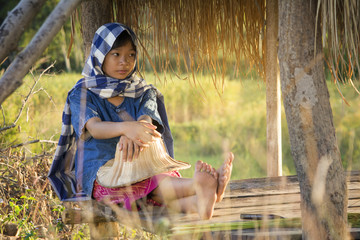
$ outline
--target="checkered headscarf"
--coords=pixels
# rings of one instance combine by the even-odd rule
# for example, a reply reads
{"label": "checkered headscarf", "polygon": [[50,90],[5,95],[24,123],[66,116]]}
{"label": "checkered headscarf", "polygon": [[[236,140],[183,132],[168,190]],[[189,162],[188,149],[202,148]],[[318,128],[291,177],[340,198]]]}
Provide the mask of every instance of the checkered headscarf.
{"label": "checkered headscarf", "polygon": [[[136,66],[126,79],[120,80],[106,76],[102,70],[102,65],[106,55],[111,49],[116,39],[123,31],[127,31],[131,37],[134,44],[137,45],[137,38],[133,31],[128,27],[122,24],[116,23],[109,23],[100,27],[95,33],[92,44],[90,54],[83,69],[82,74],[85,78],[80,79],[69,92],[68,95],[76,88],[83,88],[93,92],[102,98],[110,98],[116,96],[130,97],[135,98],[139,97],[147,90],[151,88],[155,89],[157,93],[157,97],[158,111],[164,126],[165,131],[162,135],[169,155],[173,157],[173,142],[169,126],[163,98],[162,94],[153,85],[147,85],[145,81],[136,75]],[[62,118],[62,128],[60,137],[51,168],[49,172],[48,177],[53,187],[60,199],[65,201],[80,200],[86,200],[90,197],[76,190],[83,188],[76,182],[75,173],[75,167],[74,158],[76,150],[75,137],[75,133],[71,121],[70,101],[67,97]]]}

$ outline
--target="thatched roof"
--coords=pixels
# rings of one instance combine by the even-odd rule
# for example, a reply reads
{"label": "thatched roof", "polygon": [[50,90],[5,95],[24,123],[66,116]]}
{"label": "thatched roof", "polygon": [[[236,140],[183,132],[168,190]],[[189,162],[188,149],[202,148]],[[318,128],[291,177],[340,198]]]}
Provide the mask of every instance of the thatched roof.
{"label": "thatched roof", "polygon": [[[182,59],[185,59],[185,68],[193,74],[202,71],[210,71],[216,84],[223,83],[217,79],[224,79],[224,75],[228,67],[232,67],[236,70],[244,58],[251,66],[255,66],[260,75],[264,77],[264,60],[266,32],[266,0],[249,1],[241,0],[157,0],[113,0],[114,20],[131,26],[138,34],[144,48],[153,53],[152,64],[160,64],[164,72],[179,69]],[[326,50],[326,60],[336,82],[346,82],[359,77],[360,67],[359,63],[360,41],[359,27],[360,21],[360,2],[349,0],[338,1],[330,0],[318,0],[318,18],[321,33],[323,37],[323,45]],[[225,62],[229,59],[234,59],[234,66],[230,66]],[[175,63],[170,59],[176,59]]]}
{"label": "thatched roof", "polygon": [[[179,1],[163,0],[113,0],[115,20],[131,26],[139,36],[145,49],[152,52],[155,56],[152,60],[155,66],[155,61],[162,67],[162,71],[172,71],[179,68],[182,63],[182,59],[185,59],[184,69],[193,74],[203,71],[211,71],[215,84],[220,87],[224,76],[228,67],[237,69],[242,59],[247,59],[252,66],[253,64],[262,76],[264,67],[265,19],[265,0],[249,1],[238,1],[226,0],[222,1],[208,0],[183,0]],[[227,60],[234,59],[234,66],[228,66]]]}
{"label": "thatched roof", "polygon": [[336,82],[348,82],[353,85],[352,80],[357,79],[359,80],[360,74],[359,54],[360,54],[360,1],[344,0],[340,1],[330,0],[321,0],[318,2],[317,17],[321,24],[321,29],[316,29],[322,33],[323,46],[325,46],[327,50],[326,59],[330,70]]}

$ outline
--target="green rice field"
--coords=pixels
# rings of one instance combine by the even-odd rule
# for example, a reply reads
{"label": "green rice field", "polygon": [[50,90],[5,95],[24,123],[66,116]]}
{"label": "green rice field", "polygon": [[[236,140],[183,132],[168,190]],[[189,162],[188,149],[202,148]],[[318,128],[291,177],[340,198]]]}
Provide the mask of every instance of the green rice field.
{"label": "green rice field", "polygon": [[[215,86],[209,76],[198,76],[196,81],[183,80],[175,77],[165,79],[161,74],[158,78],[151,74],[146,74],[147,82],[155,85],[164,95],[175,145],[175,158],[193,164],[198,160],[207,161],[215,167],[220,165],[224,156],[224,152],[231,150],[235,155],[235,160],[232,179],[238,179],[262,177],[266,177],[266,113],[265,84],[262,80],[251,77],[239,79],[226,79],[224,86]],[[2,107],[3,115],[1,125],[9,125],[14,121],[24,100],[35,80],[39,80],[36,85],[33,93],[23,109],[16,127],[3,133],[0,137],[1,146],[13,145],[39,139],[42,143],[35,143],[27,146],[29,153],[34,154],[46,150],[53,150],[60,133],[61,127],[61,116],[67,92],[82,75],[62,73],[45,75],[40,78],[28,75],[22,87],[3,103]],[[344,84],[339,85],[340,89],[348,104],[341,97],[335,84],[328,80],[328,84],[337,136],[344,166],[348,170],[360,168],[360,114],[358,110],[360,106],[360,97],[352,86]],[[289,175],[296,174],[290,151],[285,115],[282,109],[282,141],[283,175]],[[183,176],[188,177],[192,176],[193,168],[181,172]]]}

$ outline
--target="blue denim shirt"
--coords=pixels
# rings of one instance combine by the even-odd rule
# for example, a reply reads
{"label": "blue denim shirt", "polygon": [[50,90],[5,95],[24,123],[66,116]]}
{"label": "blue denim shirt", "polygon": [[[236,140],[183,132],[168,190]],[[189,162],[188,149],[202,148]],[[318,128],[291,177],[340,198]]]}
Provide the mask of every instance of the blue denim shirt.
{"label": "blue denim shirt", "polygon": [[[77,183],[82,182],[83,189],[82,190],[87,196],[92,196],[93,183],[94,183],[98,169],[109,160],[114,158],[116,147],[119,137],[107,139],[96,139],[90,136],[84,127],[86,122],[93,117],[98,117],[103,121],[120,122],[124,121],[119,116],[120,112],[124,111],[135,120],[144,115],[148,115],[155,121],[154,124],[157,125],[157,131],[163,133],[163,126],[157,108],[155,90],[151,89],[147,90],[141,97],[135,98],[130,98],[126,97],[120,106],[115,106],[105,99],[99,97],[90,91],[79,88],[72,90],[69,96],[70,106],[72,116],[71,121],[76,135],[77,145],[77,152],[75,158],[75,171]],[[81,99],[85,99],[86,94],[86,104],[81,105]]]}

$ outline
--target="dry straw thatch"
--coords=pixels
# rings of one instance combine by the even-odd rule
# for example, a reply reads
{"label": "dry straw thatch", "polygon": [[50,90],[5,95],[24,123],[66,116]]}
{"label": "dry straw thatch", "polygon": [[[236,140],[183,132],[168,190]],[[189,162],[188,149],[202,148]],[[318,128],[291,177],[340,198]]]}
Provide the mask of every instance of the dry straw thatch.
{"label": "dry straw thatch", "polygon": [[344,0],[340,1],[330,0],[319,0],[318,4],[317,15],[318,21],[321,21],[321,28],[316,31],[321,31],[322,35],[323,44],[327,49],[328,53],[327,58],[327,63],[336,83],[343,82],[350,82],[355,87],[352,80],[358,78],[359,80],[360,68],[359,60],[360,48],[360,2],[355,0]]}
{"label": "dry straw thatch", "polygon": [[[143,57],[148,59],[156,73],[156,66],[163,72],[176,72],[183,66],[187,72],[192,74],[194,82],[196,73],[203,72],[211,73],[216,88],[222,89],[227,70],[230,66],[229,62],[234,62],[231,66],[235,72],[239,70],[240,63],[244,60],[256,69],[261,77],[265,77],[264,66],[266,47],[265,43],[266,35],[266,0],[248,1],[244,0],[132,0],[112,0],[113,20],[124,23],[132,27],[138,35],[143,49]],[[359,30],[360,18],[360,2],[355,0],[318,0],[317,18],[320,28],[315,30],[322,33],[323,46],[325,50],[325,59],[336,82],[348,82],[352,84],[354,79],[359,78],[360,68],[359,60],[360,46],[360,34]]]}
{"label": "dry straw thatch", "polygon": [[141,0],[125,0],[119,1],[113,0],[115,20],[131,26],[139,36],[143,47],[154,54],[152,65],[160,66],[162,71],[173,71],[180,68],[183,59],[184,69],[193,74],[193,80],[198,72],[207,71],[211,73],[216,87],[222,87],[229,60],[234,60],[234,69],[238,69],[241,59],[246,59],[259,70],[259,73],[263,74],[264,65],[263,60],[265,35],[265,0],[249,1],[238,1],[226,0],[222,1],[208,0],[151,0],[147,1]]}

